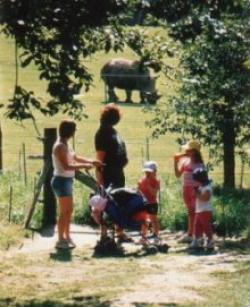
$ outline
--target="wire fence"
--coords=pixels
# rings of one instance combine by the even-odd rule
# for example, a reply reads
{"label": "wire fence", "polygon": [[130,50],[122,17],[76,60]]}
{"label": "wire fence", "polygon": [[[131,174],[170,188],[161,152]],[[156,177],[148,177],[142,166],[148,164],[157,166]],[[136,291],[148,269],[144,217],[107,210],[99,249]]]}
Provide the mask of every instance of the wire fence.
{"label": "wire fence", "polygon": [[[147,160],[155,160],[158,164],[158,174],[160,178],[165,178],[174,177],[173,156],[174,152],[169,151],[167,144],[161,143],[148,138],[143,139],[130,137],[126,139],[126,143],[128,154],[129,162],[125,169],[126,176],[128,185],[136,185],[142,174],[142,169],[143,163]],[[43,164],[43,143],[34,136],[27,135],[23,135],[22,140],[15,141],[14,139],[9,139],[4,142],[2,146],[3,166],[3,172],[14,172],[22,180],[26,183],[29,181],[33,181],[37,174],[41,171]],[[239,156],[236,160],[236,171],[235,173],[237,186],[244,187],[250,187],[250,167],[243,164]],[[86,142],[79,140],[75,140],[72,144],[76,152],[80,154],[84,151],[84,156],[89,157],[95,157],[94,140],[91,146],[87,146]],[[215,183],[223,183],[223,173],[222,164],[215,167],[210,172],[210,176]],[[204,161],[208,162],[206,156]]]}

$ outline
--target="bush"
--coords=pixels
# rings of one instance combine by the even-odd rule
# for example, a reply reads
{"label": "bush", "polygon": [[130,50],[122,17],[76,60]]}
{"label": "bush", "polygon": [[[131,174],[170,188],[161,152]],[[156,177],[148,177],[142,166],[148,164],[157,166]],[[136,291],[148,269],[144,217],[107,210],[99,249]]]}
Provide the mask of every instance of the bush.
{"label": "bush", "polygon": [[162,230],[167,228],[171,230],[185,230],[187,226],[187,214],[186,209],[183,203],[182,196],[181,186],[180,182],[173,178],[165,177],[161,182],[162,189],[161,190],[160,204],[159,217]]}
{"label": "bush", "polygon": [[[214,219],[216,222],[216,231],[219,235],[234,236],[244,235],[250,238],[250,190],[231,190],[225,189],[219,186],[214,186],[214,195],[212,203],[214,210]],[[27,188],[23,181],[14,173],[8,172],[0,175],[0,224],[4,224],[8,221],[9,199],[9,188],[11,184],[13,188],[13,193],[11,221],[16,224],[22,225],[25,218],[33,197],[33,182],[29,182]],[[180,230],[184,231],[187,227],[187,214],[186,209],[183,203],[181,187],[181,183],[173,177],[165,176],[161,181],[161,196],[159,214],[161,229],[169,229],[173,231]],[[74,189],[74,211],[73,222],[81,224],[95,225],[88,205],[89,196],[92,191],[75,180]],[[43,204],[38,203],[33,216],[31,226],[34,228],[40,228],[42,223],[42,218]]]}
{"label": "bush", "polygon": [[219,235],[232,236],[238,236],[245,232],[249,232],[250,216],[250,190],[244,190],[240,189],[233,190],[225,189],[219,186],[214,186],[214,198],[213,202],[214,212],[214,216],[216,223],[216,231]]}
{"label": "bush", "polygon": [[11,218],[11,222],[18,224],[23,224],[27,211],[32,200],[33,194],[33,183],[30,179],[27,186],[25,186],[24,182],[16,173],[12,172],[6,172],[0,175],[0,220],[7,221],[9,217],[10,199],[10,187],[12,187],[12,201]]}

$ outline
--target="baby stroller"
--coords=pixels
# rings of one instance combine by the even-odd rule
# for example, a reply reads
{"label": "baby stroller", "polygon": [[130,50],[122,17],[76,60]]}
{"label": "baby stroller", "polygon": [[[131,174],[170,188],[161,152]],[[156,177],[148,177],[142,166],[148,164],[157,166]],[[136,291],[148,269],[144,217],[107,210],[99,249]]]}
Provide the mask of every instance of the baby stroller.
{"label": "baby stroller", "polygon": [[[96,222],[101,226],[101,238],[97,247],[99,246],[105,250],[105,246],[110,244],[111,241],[113,247],[115,243],[115,231],[112,231],[111,237],[107,236],[108,222],[115,224],[117,228],[122,230],[127,229],[139,229],[144,224],[150,222],[150,216],[147,210],[147,202],[139,192],[130,188],[124,188],[112,189],[111,187],[107,189],[101,188],[99,192],[91,196],[89,203],[92,212],[92,216]],[[164,252],[168,252],[168,245],[165,243],[156,244],[149,244],[142,246],[148,253],[155,253],[159,251]],[[117,243],[119,244],[125,242],[118,237]],[[130,238],[127,240],[131,242]]]}

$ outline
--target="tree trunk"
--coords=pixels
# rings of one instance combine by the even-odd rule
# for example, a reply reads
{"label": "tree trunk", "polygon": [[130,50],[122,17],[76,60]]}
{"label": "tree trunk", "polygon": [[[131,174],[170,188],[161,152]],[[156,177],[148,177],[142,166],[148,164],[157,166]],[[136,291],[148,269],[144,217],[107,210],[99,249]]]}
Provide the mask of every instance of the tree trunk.
{"label": "tree trunk", "polygon": [[223,147],[224,155],[223,159],[224,165],[224,187],[231,188],[235,188],[235,151],[235,134],[233,117],[233,113],[228,111],[225,115],[225,124],[223,134]]}

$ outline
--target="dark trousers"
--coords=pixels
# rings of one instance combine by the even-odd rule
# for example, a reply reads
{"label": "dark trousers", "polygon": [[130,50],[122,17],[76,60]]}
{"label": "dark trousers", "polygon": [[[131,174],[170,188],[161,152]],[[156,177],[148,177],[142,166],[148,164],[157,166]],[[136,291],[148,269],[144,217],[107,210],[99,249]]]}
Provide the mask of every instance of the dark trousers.
{"label": "dark trousers", "polygon": [[104,181],[104,187],[106,188],[112,185],[113,188],[117,188],[124,187],[125,185],[125,177],[124,173],[123,168],[118,168],[114,167],[110,168],[105,166],[103,175]]}

